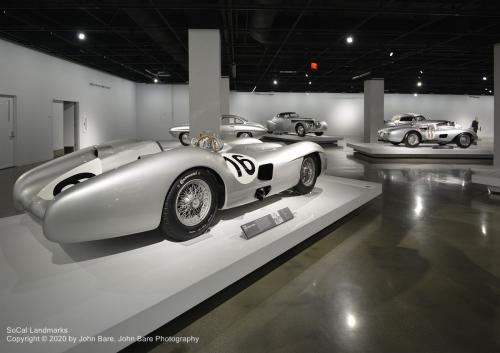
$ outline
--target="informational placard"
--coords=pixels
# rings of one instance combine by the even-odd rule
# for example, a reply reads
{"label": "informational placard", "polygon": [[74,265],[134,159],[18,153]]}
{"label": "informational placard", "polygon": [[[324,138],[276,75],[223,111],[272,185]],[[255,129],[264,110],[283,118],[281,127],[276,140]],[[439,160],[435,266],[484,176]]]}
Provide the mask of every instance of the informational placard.
{"label": "informational placard", "polygon": [[245,239],[250,239],[260,234],[281,224],[293,219],[293,214],[290,209],[287,207],[247,223],[241,226],[243,231]]}

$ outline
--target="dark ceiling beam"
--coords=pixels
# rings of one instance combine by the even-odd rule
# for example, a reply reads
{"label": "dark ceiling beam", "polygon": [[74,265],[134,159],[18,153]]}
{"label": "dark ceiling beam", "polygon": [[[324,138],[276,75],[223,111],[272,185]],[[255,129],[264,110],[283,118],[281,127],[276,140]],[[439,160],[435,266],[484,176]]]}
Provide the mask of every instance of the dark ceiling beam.
{"label": "dark ceiling beam", "polygon": [[299,13],[299,14],[290,28],[290,30],[282,41],[279,47],[274,54],[263,73],[255,83],[255,86],[258,86],[269,70],[280,53],[283,48],[286,44],[291,35],[302,18],[304,14],[306,9],[309,7],[312,2],[312,0],[308,0],[306,4],[304,5],[303,10],[303,11]]}
{"label": "dark ceiling beam", "polygon": [[[56,33],[51,33],[51,35],[70,45],[77,48],[81,51],[81,50],[88,51],[93,54],[104,59],[109,62],[111,62],[124,68],[137,74],[147,77],[149,77],[148,75],[130,66],[124,64],[114,59],[108,57],[102,53],[98,52],[94,49],[88,46],[84,48],[78,45],[74,42],[67,39],[63,36],[61,36]],[[40,12],[37,12],[36,15],[59,25],[58,21]]]}
{"label": "dark ceiling beam", "polygon": [[[54,52],[51,48],[38,43],[37,44],[26,41],[32,48],[54,55],[58,56],[66,60],[80,64],[82,62],[76,60],[70,55],[58,52]],[[10,12],[5,15],[10,17],[18,21],[27,25],[34,26],[30,21],[26,20],[19,16]],[[95,63],[88,65],[99,70],[113,74],[116,73],[103,65],[99,65]],[[61,36],[54,33],[52,34],[47,34],[55,37],[72,46],[76,46],[77,45]],[[134,69],[128,66],[125,66],[115,60],[111,59],[109,61],[117,64],[130,70],[137,74],[138,72]],[[91,52],[95,55],[103,57],[103,55],[95,52]],[[130,75],[124,78],[131,79]],[[26,45],[23,40],[21,43]],[[14,35],[13,38],[17,38]],[[18,41],[19,39],[15,40]]]}
{"label": "dark ceiling beam", "polygon": [[[108,31],[112,33],[122,40],[128,43],[137,51],[141,53],[141,54],[154,60],[156,65],[166,67],[167,63],[163,62],[150,53],[145,51],[137,45],[126,36],[114,30],[114,29],[111,25],[107,23],[101,18],[90,10],[83,10],[86,14],[105,27],[107,32]],[[150,79],[154,79],[149,74],[145,73]],[[123,63],[127,65],[127,63]],[[87,31],[87,29],[84,30]]]}
{"label": "dark ceiling beam", "polygon": [[[160,10],[156,5],[156,3],[152,0],[150,0],[150,3],[162,22],[168,30],[170,34],[174,37],[179,45],[183,49],[186,54],[188,53],[188,48],[187,46],[182,40],[177,33],[176,29],[175,29],[171,26],[169,22]],[[183,28],[179,30],[187,31],[187,28]]]}
{"label": "dark ceiling beam", "polygon": [[[364,14],[370,14],[377,11],[379,14],[394,15],[421,16],[443,16],[466,17],[499,18],[500,14],[496,13],[491,10],[498,10],[498,6],[495,2],[491,2],[489,8],[485,2],[480,10],[474,9],[465,9],[459,10],[440,7],[437,10],[431,7],[437,3],[428,1],[427,6],[422,6],[418,8],[412,8],[406,3],[398,7],[386,8],[381,11],[379,6],[363,6],[363,2],[351,7],[328,5],[326,1],[321,3],[307,8],[305,12],[333,12],[337,14],[351,14],[355,15]],[[119,3],[121,4],[101,2],[98,5],[75,2],[50,3],[38,1],[25,4],[21,1],[11,3],[4,3],[0,7],[7,10],[59,10],[86,9],[90,10],[101,9],[150,9],[151,7],[147,2],[137,1],[139,2],[129,4],[125,3]],[[185,1],[187,2],[164,2],[156,4],[154,7],[160,10],[179,11],[219,11],[225,8],[219,4],[202,3],[198,4]],[[268,4],[258,4],[254,2],[250,2],[245,4],[236,4],[232,6],[233,11],[243,11],[270,10],[292,12],[300,13],[304,12],[303,6],[291,4],[288,2],[278,5]]]}
{"label": "dark ceiling beam", "polygon": [[178,63],[177,67],[186,73],[188,69],[188,60],[186,48],[185,46],[179,44],[176,36],[169,32],[161,30],[148,28],[152,23],[154,27],[160,27],[163,21],[156,11],[154,11],[150,8],[125,8],[124,11],[141,29],[146,34],[154,41],[170,56]]}

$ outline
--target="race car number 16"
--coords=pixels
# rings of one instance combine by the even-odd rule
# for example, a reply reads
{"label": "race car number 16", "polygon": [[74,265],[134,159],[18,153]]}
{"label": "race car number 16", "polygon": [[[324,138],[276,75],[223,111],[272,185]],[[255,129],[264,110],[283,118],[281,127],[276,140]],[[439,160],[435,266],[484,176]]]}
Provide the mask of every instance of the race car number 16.
{"label": "race car number 16", "polygon": [[256,175],[256,162],[252,157],[236,154],[224,154],[223,157],[226,162],[226,164],[232,173],[239,182],[243,184],[247,184],[251,182],[255,179]]}

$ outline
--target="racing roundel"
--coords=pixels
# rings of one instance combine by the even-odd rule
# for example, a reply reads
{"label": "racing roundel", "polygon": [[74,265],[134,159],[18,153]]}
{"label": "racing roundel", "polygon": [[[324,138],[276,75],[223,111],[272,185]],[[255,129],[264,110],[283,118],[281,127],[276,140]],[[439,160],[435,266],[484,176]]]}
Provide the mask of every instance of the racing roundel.
{"label": "racing roundel", "polygon": [[257,165],[256,160],[251,157],[239,154],[226,153],[222,155],[225,161],[228,168],[236,179],[242,184],[247,184],[251,182],[256,178],[257,174]]}

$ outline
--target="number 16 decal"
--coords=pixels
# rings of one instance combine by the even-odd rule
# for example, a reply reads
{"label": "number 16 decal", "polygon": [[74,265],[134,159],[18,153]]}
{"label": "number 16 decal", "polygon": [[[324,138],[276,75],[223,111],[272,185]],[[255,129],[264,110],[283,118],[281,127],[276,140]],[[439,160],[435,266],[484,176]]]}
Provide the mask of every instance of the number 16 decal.
{"label": "number 16 decal", "polygon": [[251,182],[255,179],[256,175],[256,160],[250,157],[238,154],[223,154],[223,157],[226,163],[231,172],[239,182],[243,184],[247,184]]}

